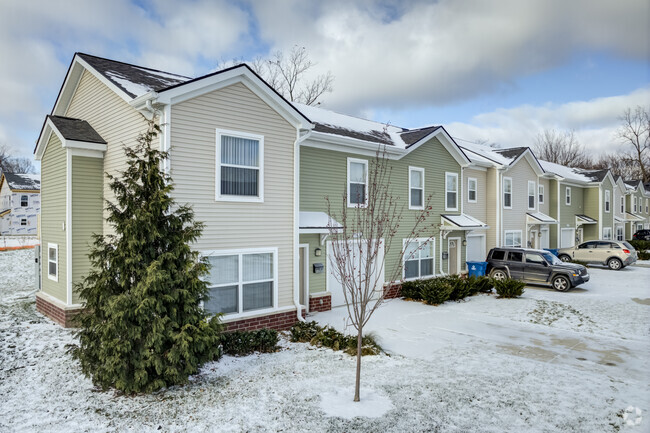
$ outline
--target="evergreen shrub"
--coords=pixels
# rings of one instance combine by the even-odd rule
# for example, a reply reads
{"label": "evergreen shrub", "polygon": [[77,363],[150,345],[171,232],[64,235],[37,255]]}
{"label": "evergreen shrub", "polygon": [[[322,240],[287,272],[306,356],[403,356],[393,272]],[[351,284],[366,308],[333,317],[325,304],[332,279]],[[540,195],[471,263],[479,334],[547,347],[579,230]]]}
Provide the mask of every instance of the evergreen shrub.
{"label": "evergreen shrub", "polygon": [[515,298],[521,296],[524,292],[524,288],[526,284],[524,282],[507,278],[509,279],[499,280],[493,279],[492,282],[499,298]]}
{"label": "evergreen shrub", "polygon": [[[343,351],[352,356],[356,356],[357,352],[357,340],[356,336],[350,336],[342,334],[330,326],[322,327],[314,321],[309,322],[299,322],[293,325],[290,330],[291,338],[291,342],[306,342],[318,347],[327,347],[337,351]],[[380,353],[381,349],[372,336],[367,335],[362,338],[362,355],[376,355]]]}
{"label": "evergreen shrub", "polygon": [[422,286],[421,291],[424,302],[430,305],[438,305],[443,303],[448,300],[455,288],[454,280],[444,277],[440,277],[427,280],[423,280],[426,282]]}
{"label": "evergreen shrub", "polygon": [[650,241],[642,240],[629,240],[628,242],[638,251],[636,252],[646,251],[650,250]]}
{"label": "evergreen shrub", "polygon": [[268,353],[276,352],[278,349],[278,331],[270,329],[262,329],[253,331],[238,331],[226,332],[221,335],[221,344],[223,349],[223,353],[234,356],[245,356],[255,352]]}

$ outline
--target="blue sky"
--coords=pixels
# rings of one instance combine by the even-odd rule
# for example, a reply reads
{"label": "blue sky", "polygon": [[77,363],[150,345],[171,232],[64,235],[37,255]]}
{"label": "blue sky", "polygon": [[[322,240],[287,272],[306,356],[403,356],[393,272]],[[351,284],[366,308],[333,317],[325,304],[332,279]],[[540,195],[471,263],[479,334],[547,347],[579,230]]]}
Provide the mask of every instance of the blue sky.
{"label": "blue sky", "polygon": [[267,57],[277,50],[289,51],[294,45],[305,46],[316,65],[314,74],[330,71],[335,76],[334,91],[324,96],[322,107],[406,127],[443,124],[454,137],[491,142],[504,146],[532,146],[536,135],[544,129],[575,130],[580,141],[595,153],[618,146],[615,135],[619,116],[626,107],[650,106],[650,2],[638,0],[528,0],[480,0],[338,1],[321,2],[304,0],[262,1],[191,0],[29,1],[8,0],[0,3],[0,92],[0,144],[10,145],[18,155],[30,155],[44,117],[50,112],[75,50],[191,76],[206,74],[231,58]]}

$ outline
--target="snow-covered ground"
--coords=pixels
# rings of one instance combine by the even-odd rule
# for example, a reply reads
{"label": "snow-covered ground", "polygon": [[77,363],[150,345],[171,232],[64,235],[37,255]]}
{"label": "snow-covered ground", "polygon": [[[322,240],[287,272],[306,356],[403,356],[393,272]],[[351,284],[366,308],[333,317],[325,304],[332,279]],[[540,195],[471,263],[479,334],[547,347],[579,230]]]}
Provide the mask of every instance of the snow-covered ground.
{"label": "snow-covered ground", "polygon": [[[0,431],[125,431],[322,432],[379,431],[392,432],[646,432],[650,430],[650,284],[650,268],[632,267],[618,272],[591,268],[592,281],[566,294],[529,286],[521,299],[508,300],[482,295],[436,307],[398,300],[388,301],[371,320],[370,327],[389,354],[363,358],[362,400],[373,403],[356,409],[352,400],[355,359],[339,352],[282,341],[283,350],[274,354],[254,355],[240,358],[226,357],[218,363],[209,363],[185,386],[174,387],[151,395],[128,397],[97,391],[66,352],[65,345],[74,341],[73,333],[49,322],[34,310],[33,250],[0,252]],[[313,315],[316,320],[343,328],[343,312],[339,309]]]}

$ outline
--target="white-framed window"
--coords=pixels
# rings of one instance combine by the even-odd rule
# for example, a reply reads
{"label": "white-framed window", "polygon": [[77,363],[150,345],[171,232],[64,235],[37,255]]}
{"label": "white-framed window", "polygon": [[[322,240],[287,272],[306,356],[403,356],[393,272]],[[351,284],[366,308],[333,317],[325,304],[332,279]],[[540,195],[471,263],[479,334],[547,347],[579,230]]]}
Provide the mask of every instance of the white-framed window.
{"label": "white-framed window", "polygon": [[535,191],[536,183],[533,181],[528,181],[528,209],[531,210],[535,209],[535,197],[536,193]]}
{"label": "white-framed window", "polygon": [[612,228],[610,227],[603,227],[603,233],[602,233],[604,241],[605,240],[611,240],[612,238]]}
{"label": "white-framed window", "polygon": [[20,220],[20,225],[23,226],[27,226],[27,219],[24,218]]}
{"label": "white-framed window", "polygon": [[512,209],[512,179],[508,177],[504,177],[503,180],[502,190],[503,200],[503,207],[507,209]]}
{"label": "white-framed window", "polygon": [[545,197],[544,196],[545,194],[544,189],[544,185],[538,185],[538,203],[541,204],[539,205],[544,204]]}
{"label": "white-framed window", "polygon": [[29,199],[28,195],[21,195],[21,207],[28,207],[29,203]]}
{"label": "white-framed window", "polygon": [[633,212],[636,213],[637,211],[637,197],[635,196],[633,196]]}
{"label": "white-framed window", "polygon": [[568,185],[565,189],[565,205],[571,205],[571,187],[568,187]]}
{"label": "white-framed window", "polygon": [[609,213],[610,212],[611,200],[611,191],[609,190],[605,190],[604,194],[605,198],[605,212]]}
{"label": "white-framed window", "polygon": [[47,274],[49,279],[58,282],[58,245],[53,243],[48,243],[48,261],[47,259],[48,267]]}
{"label": "white-framed window", "polygon": [[412,239],[410,243],[405,240],[403,241],[404,253],[404,259],[403,277],[407,280],[429,277],[435,274],[434,270],[435,244],[433,240],[425,238]]}
{"label": "white-framed window", "polygon": [[216,200],[223,201],[264,202],[264,137],[260,135],[216,129]]}
{"label": "white-framed window", "polygon": [[409,209],[424,209],[424,168],[413,167],[409,167]]}
{"label": "white-framed window", "polygon": [[445,192],[446,190],[445,209],[447,211],[458,211],[458,174],[454,173],[446,172],[445,175]]}
{"label": "white-framed window", "polygon": [[649,202],[647,198],[645,201],[645,210],[646,214],[649,213]]}
{"label": "white-framed window", "polygon": [[623,196],[621,196],[620,201],[620,211],[622,215],[625,211],[625,197]]}
{"label": "white-framed window", "polygon": [[347,158],[347,192],[348,197],[347,201],[348,207],[364,207],[367,205],[368,183],[368,161],[366,160],[351,158]]}
{"label": "white-framed window", "polygon": [[277,304],[277,248],[269,249],[254,249],[238,251],[217,251],[204,254],[211,266],[209,275],[207,279],[209,289],[207,298],[203,303],[203,307],[208,313],[215,314],[220,313],[233,315],[275,308]]}
{"label": "white-framed window", "polygon": [[472,203],[476,203],[477,201],[477,179],[475,178],[468,178],[468,202]]}
{"label": "white-framed window", "polygon": [[616,237],[618,241],[623,241],[624,239],[624,232],[623,227],[619,226],[617,226],[616,231]]}
{"label": "white-framed window", "polygon": [[522,230],[506,230],[504,238],[504,246],[509,247],[522,247]]}

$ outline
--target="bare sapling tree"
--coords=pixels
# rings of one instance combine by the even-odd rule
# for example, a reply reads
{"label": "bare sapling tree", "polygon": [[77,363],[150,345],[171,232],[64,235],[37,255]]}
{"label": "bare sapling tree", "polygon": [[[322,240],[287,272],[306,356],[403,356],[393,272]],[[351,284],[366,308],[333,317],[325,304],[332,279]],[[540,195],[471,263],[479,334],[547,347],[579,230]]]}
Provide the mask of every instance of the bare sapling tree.
{"label": "bare sapling tree", "polygon": [[625,159],[636,166],[638,175],[643,182],[650,182],[650,107],[637,106],[634,110],[629,108],[624,111],[623,115],[619,118],[621,125],[617,133],[618,138],[625,144],[632,147],[628,148],[628,152]]}
{"label": "bare sapling tree", "polygon": [[305,47],[295,45],[287,55],[282,51],[276,51],[270,59],[255,58],[250,65],[267,83],[291,102],[298,102],[307,105],[316,105],[320,103],[318,99],[325,94],[333,91],[334,78],[330,71],[310,78],[309,71],[315,67],[316,63],[312,62]]}
{"label": "bare sapling tree", "polygon": [[29,158],[14,156],[6,144],[0,144],[0,173],[32,173],[34,170],[33,164]]}
{"label": "bare sapling tree", "polygon": [[566,166],[582,168],[590,168],[591,164],[590,158],[585,151],[584,146],[579,143],[574,131],[559,132],[553,129],[547,129],[537,134],[533,148],[535,154],[542,160]]}
{"label": "bare sapling tree", "polygon": [[[392,194],[390,165],[384,145],[377,150],[375,158],[371,160],[366,171],[366,166],[361,164],[351,169],[350,178],[359,182],[346,187],[338,202],[333,203],[326,197],[328,214],[332,220],[340,222],[343,227],[336,227],[330,222],[329,235],[332,242],[328,254],[329,264],[335,277],[343,288],[349,321],[357,332],[357,357],[354,402],[360,401],[360,390],[363,329],[373,314],[385,299],[384,280],[389,286],[401,280],[406,248],[398,247],[400,252],[391,273],[384,278],[385,267],[383,257],[388,255],[393,246],[393,240],[398,232],[405,233],[400,227],[404,220],[404,206],[400,198]],[[408,260],[430,241],[437,233],[438,225],[428,223],[428,218],[431,212],[431,196],[426,198],[421,195],[417,197],[423,209],[409,212],[408,224],[414,224],[405,237],[404,245],[410,245],[418,238],[429,238],[415,249],[410,249]]]}

